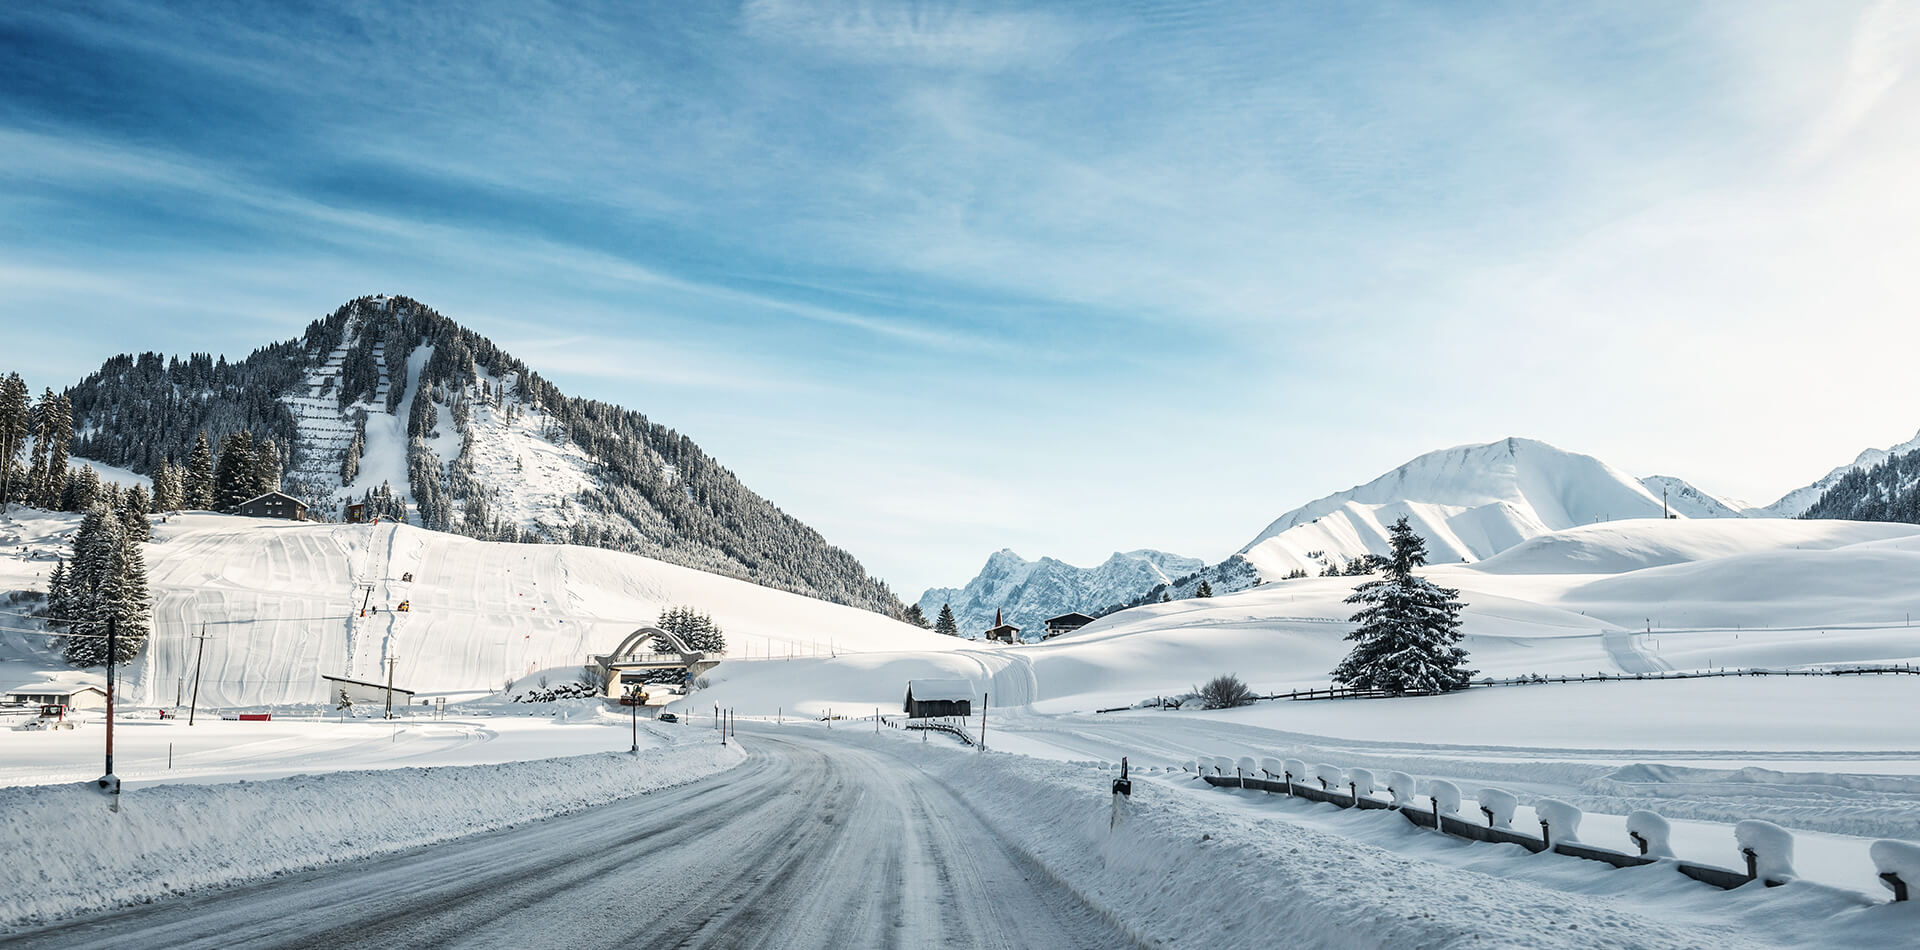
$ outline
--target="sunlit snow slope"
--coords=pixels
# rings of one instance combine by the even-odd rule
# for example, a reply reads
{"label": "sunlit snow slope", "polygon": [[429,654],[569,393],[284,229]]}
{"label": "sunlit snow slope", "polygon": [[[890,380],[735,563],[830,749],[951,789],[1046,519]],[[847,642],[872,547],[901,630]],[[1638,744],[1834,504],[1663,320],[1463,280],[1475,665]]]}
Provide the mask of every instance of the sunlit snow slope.
{"label": "sunlit snow slope", "polygon": [[[1430,563],[1476,562],[1540,534],[1596,522],[1662,516],[1662,502],[1642,482],[1590,456],[1567,452],[1542,442],[1511,438],[1490,444],[1462,446],[1423,455],[1366,484],[1313,501],[1278,518],[1240,552],[1270,580],[1300,569],[1317,576],[1328,563],[1336,567],[1361,554],[1387,554],[1387,528],[1403,515],[1426,541]],[[1681,517],[1712,513],[1697,507]]]}
{"label": "sunlit snow slope", "polygon": [[577,546],[483,542],[402,525],[302,524],[211,515],[184,515],[158,527],[147,554],[155,603],[153,638],[131,671],[133,700],[171,703],[182,682],[191,680],[198,631],[207,630],[201,700],[216,705],[325,701],[324,674],[383,681],[385,658],[396,657],[394,684],[425,693],[500,689],[507,679],[542,669],[577,670],[592,653],[611,652],[628,632],[654,621],[664,606],[685,604],[710,613],[726,632],[732,657],[872,650],[944,650],[955,642],[875,614],[631,555]]}

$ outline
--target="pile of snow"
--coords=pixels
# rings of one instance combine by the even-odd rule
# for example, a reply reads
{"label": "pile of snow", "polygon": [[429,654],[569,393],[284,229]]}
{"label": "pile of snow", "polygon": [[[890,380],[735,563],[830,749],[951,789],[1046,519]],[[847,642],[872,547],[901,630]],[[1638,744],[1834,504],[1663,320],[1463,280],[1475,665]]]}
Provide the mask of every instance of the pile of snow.
{"label": "pile of snow", "polygon": [[1302,782],[1307,781],[1310,773],[1308,764],[1300,759],[1288,758],[1283,760],[1283,774],[1289,777],[1294,782]]}
{"label": "pile of snow", "polygon": [[1656,813],[1646,810],[1635,810],[1626,817],[1626,827],[1631,837],[1638,838],[1645,846],[1644,854],[1654,857],[1672,857],[1674,853],[1671,844],[1671,825],[1666,819]]}
{"label": "pile of snow", "polygon": [[1391,797],[1392,805],[1397,808],[1409,805],[1415,796],[1416,780],[1407,773],[1399,771],[1388,771],[1383,777]]}
{"label": "pile of snow", "polygon": [[1517,797],[1512,793],[1498,788],[1483,788],[1477,794],[1476,799],[1482,813],[1487,819],[1490,827],[1503,828],[1510,828],[1517,806]]}
{"label": "pile of snow", "polygon": [[1458,815],[1463,799],[1461,788],[1449,781],[1436,779],[1425,782],[1425,791],[1437,810],[1443,814],[1450,815]]}
{"label": "pile of snow", "polygon": [[1578,832],[1583,814],[1581,809],[1569,803],[1553,798],[1542,798],[1535,802],[1533,808],[1543,827],[1543,838],[1553,844],[1579,841]]}
{"label": "pile of snow", "polygon": [[1375,786],[1374,774],[1370,770],[1359,768],[1348,768],[1343,777],[1342,784],[1349,787],[1356,796],[1365,796],[1371,794]]}
{"label": "pile of snow", "polygon": [[1874,841],[1869,850],[1876,872],[1881,875],[1895,875],[1911,889],[1920,888],[1920,845],[1913,842],[1890,839]]}
{"label": "pile of snow", "polygon": [[1792,833],[1776,824],[1761,820],[1752,819],[1739,822],[1734,826],[1734,836],[1743,853],[1752,852],[1756,876],[1765,881],[1790,881],[1796,876],[1793,866],[1794,839]]}
{"label": "pile of snow", "polygon": [[189,891],[406,849],[524,823],[696,779],[738,764],[745,756],[738,745],[723,747],[691,735],[663,748],[496,765],[331,773],[256,783],[162,785],[128,791],[118,797],[118,814],[91,784],[0,788],[0,852],[16,858],[0,862],[0,927],[30,924],[118,905],[146,902]]}

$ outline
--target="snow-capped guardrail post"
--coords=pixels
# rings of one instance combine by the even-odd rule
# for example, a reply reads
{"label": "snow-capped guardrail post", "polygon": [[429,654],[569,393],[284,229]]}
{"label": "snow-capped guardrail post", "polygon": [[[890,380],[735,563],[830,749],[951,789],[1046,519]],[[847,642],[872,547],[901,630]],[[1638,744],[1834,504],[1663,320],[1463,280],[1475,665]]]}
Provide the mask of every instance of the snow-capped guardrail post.
{"label": "snow-capped guardrail post", "polygon": [[1476,797],[1481,812],[1487,819],[1489,828],[1510,829],[1517,802],[1516,796],[1501,789],[1483,788]]}
{"label": "snow-capped guardrail post", "polygon": [[1578,842],[1577,833],[1583,813],[1579,808],[1561,800],[1547,798],[1538,800],[1534,806],[1541,829],[1542,840],[1550,851],[1556,843]]}
{"label": "snow-capped guardrail post", "polygon": [[1432,807],[1435,831],[1444,833],[1443,815],[1454,815],[1458,813],[1462,800],[1462,794],[1458,786],[1451,782],[1437,779],[1427,781],[1427,791]]}
{"label": "snow-capped guardrail post", "polygon": [[1913,883],[1920,882],[1920,846],[1911,842],[1889,839],[1874,841],[1870,848],[1870,855],[1874,863],[1880,879],[1893,893],[1894,902],[1904,902],[1910,900],[1910,888]]}
{"label": "snow-capped guardrail post", "polygon": [[1638,847],[1640,855],[1651,857],[1673,857],[1670,841],[1670,825],[1665,819],[1653,812],[1645,810],[1635,810],[1627,816],[1627,828],[1629,837]]}
{"label": "snow-capped guardrail post", "polygon": [[1249,756],[1242,756],[1235,761],[1235,771],[1239,786],[1244,789],[1248,778],[1258,770],[1256,760]]}
{"label": "snow-capped guardrail post", "polygon": [[1370,795],[1374,788],[1374,777],[1370,770],[1358,768],[1347,769],[1344,777],[1345,783],[1349,789],[1354,806],[1358,807],[1363,795]]}
{"label": "snow-capped guardrail post", "polygon": [[1129,775],[1129,759],[1123,756],[1120,766],[1120,776],[1113,780],[1111,785],[1112,797],[1110,820],[1110,833],[1116,827],[1125,801],[1130,801],[1131,791],[1131,783]]}
{"label": "snow-capped guardrail post", "polygon": [[1760,879],[1769,887],[1778,886],[1791,880],[1796,876],[1792,864],[1793,840],[1791,833],[1777,825],[1766,821],[1752,819],[1738,822],[1734,828],[1736,840],[1746,861],[1748,879]]}
{"label": "snow-capped guardrail post", "polygon": [[1305,781],[1309,774],[1308,765],[1302,760],[1290,758],[1284,760],[1283,764],[1286,775],[1287,792],[1290,797],[1294,795],[1294,784],[1295,780]]}

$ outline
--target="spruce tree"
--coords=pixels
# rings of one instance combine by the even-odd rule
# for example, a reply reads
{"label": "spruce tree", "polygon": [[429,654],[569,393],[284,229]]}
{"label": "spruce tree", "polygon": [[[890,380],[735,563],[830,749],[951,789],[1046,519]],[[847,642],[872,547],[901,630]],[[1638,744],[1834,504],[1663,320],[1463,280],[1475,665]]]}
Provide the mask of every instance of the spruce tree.
{"label": "spruce tree", "polygon": [[1366,605],[1350,619],[1360,625],[1346,637],[1357,644],[1331,675],[1335,680],[1354,687],[1400,693],[1429,693],[1464,688],[1475,671],[1464,667],[1467,651],[1455,645],[1461,640],[1459,613],[1464,606],[1457,598],[1458,590],[1440,587],[1411,572],[1426,563],[1424,540],[1412,532],[1404,516],[1390,528],[1391,557],[1384,566],[1385,576],[1358,586],[1346,602]]}
{"label": "spruce tree", "polygon": [[74,610],[70,578],[66,558],[60,558],[49,578],[47,597],[46,615],[50,626],[61,627],[74,615]]}
{"label": "spruce tree", "polygon": [[88,464],[68,478],[58,506],[59,510],[73,512],[82,512],[101,504],[111,508],[114,504],[108,497],[96,472]]}
{"label": "spruce tree", "polygon": [[1213,591],[1209,582],[1203,579],[1200,582],[1195,592],[1195,597],[1200,598],[1210,598],[1214,596]]}
{"label": "spruce tree", "polygon": [[934,633],[950,636],[960,636],[957,622],[949,604],[943,604],[935,622]]}
{"label": "spruce tree", "polygon": [[125,493],[120,510],[120,516],[123,528],[129,536],[138,541],[148,541],[151,535],[151,524],[148,518],[151,507],[146,489],[142,486],[136,485]]}
{"label": "spruce tree", "polygon": [[926,618],[922,609],[917,603],[907,607],[903,621],[926,630],[932,626],[931,622]]}
{"label": "spruce tree", "polygon": [[253,462],[253,491],[249,498],[270,492],[280,490],[282,474],[284,467],[279,448],[274,439],[267,437],[261,440],[254,453]]}
{"label": "spruce tree", "polygon": [[67,444],[71,437],[70,415],[62,412],[62,401],[48,387],[34,409],[34,427],[35,441],[28,479],[29,489],[28,504],[50,510],[57,510],[65,493],[67,478]]}
{"label": "spruce tree", "polygon": [[215,504],[214,456],[207,434],[203,429],[191,452],[182,479],[184,507],[193,510],[212,510]]}
{"label": "spruce tree", "polygon": [[214,468],[214,510],[231,513],[242,503],[256,497],[256,473],[254,449],[250,432],[242,430],[223,437]]}
{"label": "spruce tree", "polygon": [[29,394],[24,382],[16,371],[0,381],[0,512],[12,500],[14,491],[20,488],[24,472],[16,473],[18,455],[32,433],[32,420],[29,404]]}
{"label": "spruce tree", "polygon": [[182,502],[181,470],[162,457],[154,476],[154,486],[152,496],[152,507],[155,512],[166,512],[180,510]]}

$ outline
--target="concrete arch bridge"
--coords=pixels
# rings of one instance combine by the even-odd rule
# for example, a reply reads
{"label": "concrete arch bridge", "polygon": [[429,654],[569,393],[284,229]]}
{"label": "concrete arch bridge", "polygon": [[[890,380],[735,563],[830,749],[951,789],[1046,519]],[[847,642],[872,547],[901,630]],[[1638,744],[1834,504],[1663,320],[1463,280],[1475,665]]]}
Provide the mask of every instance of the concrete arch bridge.
{"label": "concrete arch bridge", "polygon": [[[695,650],[679,635],[648,625],[633,631],[611,653],[591,656],[590,661],[606,674],[607,696],[616,698],[630,688],[656,684],[683,685],[718,665],[719,659],[708,659],[705,653]],[[669,652],[658,652],[650,648],[656,640],[671,648]]]}

